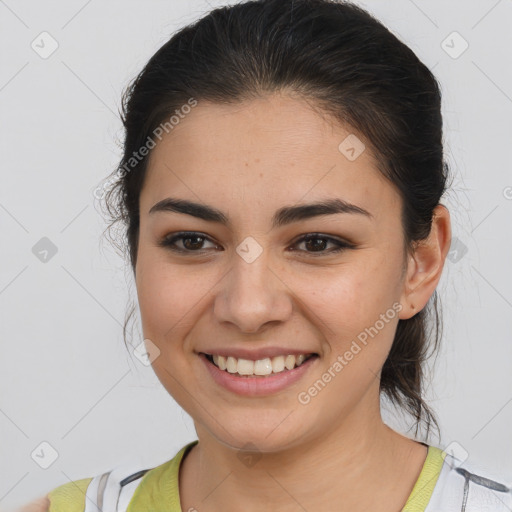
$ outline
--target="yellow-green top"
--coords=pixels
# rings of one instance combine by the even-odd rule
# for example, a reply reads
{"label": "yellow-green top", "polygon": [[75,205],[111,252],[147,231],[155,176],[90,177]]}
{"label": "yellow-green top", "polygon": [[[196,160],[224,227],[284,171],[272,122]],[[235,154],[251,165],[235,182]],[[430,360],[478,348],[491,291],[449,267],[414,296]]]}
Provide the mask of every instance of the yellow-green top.
{"label": "yellow-green top", "polygon": [[[178,479],[180,464],[184,456],[198,441],[196,440],[186,445],[170,460],[148,471],[143,477],[136,489],[126,512],[134,512],[142,510],[150,510],[154,512],[181,512]],[[424,512],[429,501],[439,476],[444,460],[440,449],[433,446],[428,446],[428,453],[420,474],[404,507],[403,512]],[[86,490],[92,478],[88,478],[63,484],[52,491],[48,494],[51,504],[48,512],[83,512],[85,507],[85,496]]]}

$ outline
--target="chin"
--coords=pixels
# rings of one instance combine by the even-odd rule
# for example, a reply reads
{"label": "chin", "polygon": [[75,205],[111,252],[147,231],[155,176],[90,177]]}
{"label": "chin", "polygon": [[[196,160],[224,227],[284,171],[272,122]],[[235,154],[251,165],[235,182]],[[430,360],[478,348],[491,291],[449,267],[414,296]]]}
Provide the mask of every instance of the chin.
{"label": "chin", "polygon": [[[214,430],[210,432],[216,439],[221,444],[234,450],[244,450],[265,453],[275,453],[292,448],[299,445],[304,438],[304,432],[296,432],[288,425],[284,425],[283,419],[282,415],[274,421],[269,421],[268,424],[262,423],[255,418],[251,425],[235,423],[230,424],[224,423],[225,430],[217,424],[212,426]],[[303,423],[299,422],[302,430],[304,427]],[[232,436],[228,435],[232,432],[237,432]]]}

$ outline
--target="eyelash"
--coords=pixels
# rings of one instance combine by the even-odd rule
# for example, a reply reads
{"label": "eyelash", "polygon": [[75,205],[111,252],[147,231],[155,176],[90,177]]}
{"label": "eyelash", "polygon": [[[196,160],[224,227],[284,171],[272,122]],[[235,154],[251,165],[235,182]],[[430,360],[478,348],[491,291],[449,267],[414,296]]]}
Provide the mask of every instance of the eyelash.
{"label": "eyelash", "polygon": [[[193,232],[181,232],[176,234],[166,236],[158,242],[158,246],[166,248],[174,252],[183,254],[186,253],[194,253],[198,255],[204,254],[206,250],[190,250],[178,248],[174,245],[176,241],[195,238],[199,238],[207,240],[213,243],[210,239],[201,233]],[[312,240],[322,239],[336,244],[337,248],[330,251],[320,251],[316,253],[313,251],[304,251],[313,257],[339,253],[345,250],[355,248],[353,244],[318,233],[311,233],[302,237],[295,242],[294,245]]]}

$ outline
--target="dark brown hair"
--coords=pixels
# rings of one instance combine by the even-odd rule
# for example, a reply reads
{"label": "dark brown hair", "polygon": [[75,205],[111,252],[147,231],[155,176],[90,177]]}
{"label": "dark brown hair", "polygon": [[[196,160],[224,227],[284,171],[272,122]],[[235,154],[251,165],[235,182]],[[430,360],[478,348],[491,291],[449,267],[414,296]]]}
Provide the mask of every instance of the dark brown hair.
{"label": "dark brown hair", "polygon": [[[138,152],[154,138],[160,126],[192,99],[226,103],[242,102],[276,91],[288,90],[313,103],[323,112],[351,128],[374,153],[379,170],[398,190],[402,199],[402,221],[404,237],[404,256],[413,251],[415,243],[426,238],[430,232],[434,208],[438,205],[446,187],[448,166],[443,157],[441,99],[440,89],[434,76],[410,49],[369,13],[354,4],[329,0],[255,0],[215,9],[194,23],[179,30],[157,51],[124,92],[122,104],[122,119],[125,131],[124,155],[110,181],[114,183],[104,196],[106,210],[112,224],[122,222],[121,247],[112,236],[111,241],[127,255],[135,272],[139,227],[139,198],[145,175],[149,156],[140,157]],[[429,435],[432,423],[440,431],[435,415],[424,401],[424,367],[430,347],[437,353],[441,326],[436,290],[427,305],[410,319],[399,320],[393,345],[382,369],[380,389],[392,402],[411,414],[415,420],[417,434],[419,425],[424,421]],[[134,308],[126,316],[123,333],[126,343],[126,327]],[[433,328],[429,329],[428,320],[433,320]]]}

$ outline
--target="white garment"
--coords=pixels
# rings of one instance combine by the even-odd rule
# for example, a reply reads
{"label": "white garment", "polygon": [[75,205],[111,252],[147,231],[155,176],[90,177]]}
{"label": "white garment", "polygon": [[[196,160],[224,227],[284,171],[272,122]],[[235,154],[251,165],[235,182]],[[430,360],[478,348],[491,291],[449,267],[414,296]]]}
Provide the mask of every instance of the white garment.
{"label": "white garment", "polygon": [[150,469],[140,470],[140,466],[131,463],[117,466],[112,470],[103,474],[95,476],[89,484],[86,491],[85,506],[84,512],[125,512],[136,489],[142,480],[142,476]]}
{"label": "white garment", "polygon": [[440,474],[425,512],[512,512],[512,491],[511,487],[483,476],[481,471],[473,467],[461,467],[462,462],[451,454],[446,454]]}
{"label": "white garment", "polygon": [[[451,454],[446,454],[443,465],[425,512],[512,512],[512,491],[511,487],[483,476],[479,470],[468,466],[461,467],[462,462]],[[109,472],[94,477],[87,489],[85,512],[125,512],[131,499],[143,476],[150,469],[142,470],[133,463],[119,466]]]}

